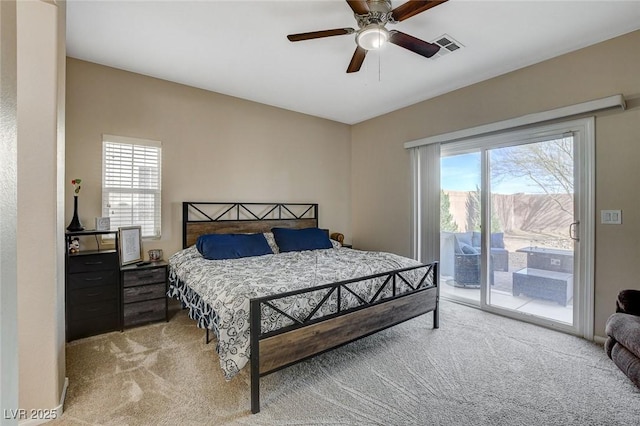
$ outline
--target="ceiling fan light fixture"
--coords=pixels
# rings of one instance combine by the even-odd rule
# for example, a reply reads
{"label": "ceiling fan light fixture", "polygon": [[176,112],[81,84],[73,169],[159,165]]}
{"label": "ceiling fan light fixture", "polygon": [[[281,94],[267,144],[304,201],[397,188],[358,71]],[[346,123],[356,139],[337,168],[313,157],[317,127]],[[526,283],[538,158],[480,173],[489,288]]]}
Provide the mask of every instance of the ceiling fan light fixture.
{"label": "ceiling fan light fixture", "polygon": [[370,24],[360,30],[356,37],[356,43],[365,50],[374,50],[383,46],[389,40],[389,32],[385,27],[378,24]]}

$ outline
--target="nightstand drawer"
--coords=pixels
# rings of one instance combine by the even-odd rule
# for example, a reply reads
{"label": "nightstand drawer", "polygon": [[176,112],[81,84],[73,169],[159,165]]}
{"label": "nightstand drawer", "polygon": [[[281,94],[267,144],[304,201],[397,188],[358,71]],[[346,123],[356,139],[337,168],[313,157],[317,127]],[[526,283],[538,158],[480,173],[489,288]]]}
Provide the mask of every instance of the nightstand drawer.
{"label": "nightstand drawer", "polygon": [[162,283],[142,286],[130,287],[124,289],[123,292],[124,299],[123,301],[125,304],[128,303],[148,300],[161,298],[166,296],[166,286],[164,282]]}
{"label": "nightstand drawer", "polygon": [[112,314],[117,314],[118,310],[118,304],[111,300],[89,303],[73,307],[70,311],[70,320],[75,322],[81,320],[91,320],[96,317],[109,315]]}
{"label": "nightstand drawer", "polygon": [[95,271],[101,270],[116,269],[119,267],[117,253],[103,253],[99,254],[69,256],[67,273],[72,273]]}
{"label": "nightstand drawer", "polygon": [[117,299],[118,295],[118,287],[115,285],[105,285],[107,286],[92,287],[77,289],[69,292],[69,299],[70,307],[74,307],[84,304]]}
{"label": "nightstand drawer", "polygon": [[106,271],[86,272],[84,273],[68,274],[68,290],[74,290],[84,288],[102,286],[110,285],[117,288],[117,270],[104,270]]}
{"label": "nightstand drawer", "polygon": [[156,299],[147,301],[127,304],[124,305],[124,326],[129,326],[147,322],[162,320],[166,318],[166,299]]}
{"label": "nightstand drawer", "polygon": [[164,282],[166,281],[166,268],[162,267],[161,268],[149,269],[126,271],[123,275],[123,286],[127,287]]}

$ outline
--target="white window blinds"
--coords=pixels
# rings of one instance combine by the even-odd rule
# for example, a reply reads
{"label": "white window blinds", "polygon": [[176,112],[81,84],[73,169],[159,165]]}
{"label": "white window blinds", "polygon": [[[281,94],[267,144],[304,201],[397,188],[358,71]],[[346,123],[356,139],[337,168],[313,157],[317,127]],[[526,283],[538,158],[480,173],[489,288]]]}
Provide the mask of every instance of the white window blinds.
{"label": "white window blinds", "polygon": [[159,238],[161,234],[161,146],[160,142],[109,135],[103,135],[103,172],[102,207],[103,215],[110,218],[112,229],[124,226],[142,226],[142,237],[151,238]]}

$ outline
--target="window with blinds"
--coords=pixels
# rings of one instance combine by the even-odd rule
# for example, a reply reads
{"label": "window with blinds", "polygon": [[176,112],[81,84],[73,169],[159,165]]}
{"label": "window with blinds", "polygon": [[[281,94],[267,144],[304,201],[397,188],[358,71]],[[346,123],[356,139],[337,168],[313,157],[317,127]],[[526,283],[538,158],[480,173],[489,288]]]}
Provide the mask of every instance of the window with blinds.
{"label": "window with blinds", "polygon": [[102,209],[103,215],[110,218],[111,228],[115,229],[122,226],[142,226],[142,238],[159,238],[161,234],[161,142],[109,135],[103,135],[103,150]]}

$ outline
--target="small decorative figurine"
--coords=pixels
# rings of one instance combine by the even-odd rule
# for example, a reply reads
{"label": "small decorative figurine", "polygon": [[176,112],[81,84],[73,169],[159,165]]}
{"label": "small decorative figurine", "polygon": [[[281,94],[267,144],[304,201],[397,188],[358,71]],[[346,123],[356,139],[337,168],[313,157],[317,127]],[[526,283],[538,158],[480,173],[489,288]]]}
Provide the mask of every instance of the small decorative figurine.
{"label": "small decorative figurine", "polygon": [[73,237],[71,240],[69,247],[69,253],[71,254],[75,254],[80,252],[80,242],[78,237]]}

